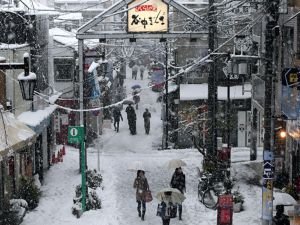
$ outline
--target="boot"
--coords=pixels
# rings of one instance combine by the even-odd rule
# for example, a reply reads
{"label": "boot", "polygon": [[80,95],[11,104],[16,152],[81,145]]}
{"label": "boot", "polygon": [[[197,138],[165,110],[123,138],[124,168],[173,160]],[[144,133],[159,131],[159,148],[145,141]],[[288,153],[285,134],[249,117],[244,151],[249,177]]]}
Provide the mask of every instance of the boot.
{"label": "boot", "polygon": [[145,212],[144,210],[141,216],[141,220],[144,221],[145,213]]}
{"label": "boot", "polygon": [[138,210],[138,216],[141,217],[141,212],[142,211]]}
{"label": "boot", "polygon": [[179,214],[179,220],[182,220],[182,210],[178,210]]}

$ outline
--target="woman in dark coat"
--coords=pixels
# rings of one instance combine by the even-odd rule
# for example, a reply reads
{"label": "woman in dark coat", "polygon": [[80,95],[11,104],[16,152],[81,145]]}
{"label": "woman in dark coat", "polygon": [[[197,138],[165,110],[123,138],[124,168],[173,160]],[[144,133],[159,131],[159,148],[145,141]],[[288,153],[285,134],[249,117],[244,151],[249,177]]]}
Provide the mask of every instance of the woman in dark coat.
{"label": "woman in dark coat", "polygon": [[[145,176],[145,172],[142,170],[138,170],[137,172],[137,176],[135,179],[133,187],[136,188],[136,200],[138,204],[137,208],[139,217],[141,217],[141,220],[144,220],[146,209],[145,195],[145,191],[149,190],[149,187],[147,179]],[[142,211],[141,213],[141,209],[142,207]]]}
{"label": "woman in dark coat", "polygon": [[[170,185],[173,188],[175,188],[179,190],[182,194],[186,191],[185,176],[185,175],[182,170],[180,166],[179,168],[176,168],[171,180]],[[182,220],[182,204],[178,204],[179,221],[180,220]]]}

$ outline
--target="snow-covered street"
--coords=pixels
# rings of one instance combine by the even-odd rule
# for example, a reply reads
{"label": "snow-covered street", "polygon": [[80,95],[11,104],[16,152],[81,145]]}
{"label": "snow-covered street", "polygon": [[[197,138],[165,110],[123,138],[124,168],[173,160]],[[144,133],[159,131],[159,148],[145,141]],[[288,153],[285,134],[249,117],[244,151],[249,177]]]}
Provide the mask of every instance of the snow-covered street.
{"label": "snow-covered street", "polygon": [[[202,156],[196,149],[164,150],[158,150],[157,147],[161,142],[162,133],[160,115],[160,103],[155,102],[158,94],[146,88],[142,91],[140,107],[137,111],[137,135],[130,135],[125,111],[122,110],[124,121],[120,123],[120,132],[116,133],[113,129],[106,129],[100,143],[93,148],[88,148],[88,168],[97,170],[97,159],[98,149],[100,153],[100,172],[103,177],[103,189],[100,194],[103,209],[87,211],[78,219],[71,213],[72,201],[75,191],[75,186],[81,183],[81,176],[78,171],[79,159],[78,149],[67,146],[63,163],[59,163],[52,166],[45,176],[45,181],[42,187],[43,194],[38,207],[33,211],[27,214],[22,225],[95,225],[124,225],[141,224],[154,225],[161,224],[161,218],[155,215],[158,202],[155,198],[147,206],[145,221],[141,221],[137,213],[135,197],[135,189],[133,189],[133,183],[136,173],[127,170],[130,163],[138,160],[144,162],[147,169],[146,175],[153,195],[162,188],[168,187],[173,171],[167,168],[167,160],[178,158],[183,160],[188,164],[182,169],[186,175],[187,188],[186,199],[183,204],[183,220],[179,222],[178,218],[170,220],[172,225],[215,225],[217,220],[217,211],[205,208],[203,204],[198,201],[197,194],[198,177],[197,172],[197,167],[201,167]],[[240,183],[240,190],[245,196],[245,210],[239,213],[233,213],[233,225],[260,224],[261,204],[261,189],[256,186],[250,186]],[[145,134],[142,117],[145,107],[148,107],[152,115],[150,135]],[[237,148],[233,153],[233,160],[248,159],[249,151]],[[148,79],[134,81],[127,78],[126,83],[128,92],[132,84],[139,84],[143,87],[147,87]],[[239,168],[240,163],[233,163],[233,167]]]}

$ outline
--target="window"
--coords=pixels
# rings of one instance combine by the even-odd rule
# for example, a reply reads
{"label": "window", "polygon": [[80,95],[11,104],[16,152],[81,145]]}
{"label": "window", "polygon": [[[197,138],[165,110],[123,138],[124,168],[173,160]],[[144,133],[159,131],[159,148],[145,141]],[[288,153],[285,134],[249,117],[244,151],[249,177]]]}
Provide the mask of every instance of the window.
{"label": "window", "polygon": [[68,57],[64,57],[66,58],[54,58],[54,71],[55,81],[71,81],[73,77],[75,65],[74,58]]}

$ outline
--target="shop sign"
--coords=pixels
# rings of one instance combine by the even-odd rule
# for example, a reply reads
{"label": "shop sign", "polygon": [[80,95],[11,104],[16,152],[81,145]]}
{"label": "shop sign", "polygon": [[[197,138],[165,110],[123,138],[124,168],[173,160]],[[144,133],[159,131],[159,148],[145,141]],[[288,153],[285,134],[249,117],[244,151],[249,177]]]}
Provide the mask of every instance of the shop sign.
{"label": "shop sign", "polygon": [[168,5],[160,0],[151,0],[147,1],[139,0],[133,0],[128,6],[128,22],[127,20],[128,28],[128,32],[168,32]]}

